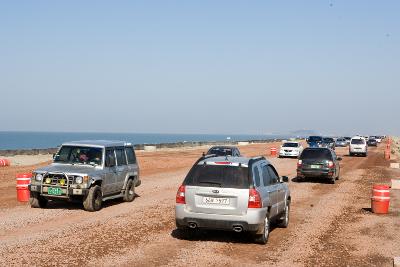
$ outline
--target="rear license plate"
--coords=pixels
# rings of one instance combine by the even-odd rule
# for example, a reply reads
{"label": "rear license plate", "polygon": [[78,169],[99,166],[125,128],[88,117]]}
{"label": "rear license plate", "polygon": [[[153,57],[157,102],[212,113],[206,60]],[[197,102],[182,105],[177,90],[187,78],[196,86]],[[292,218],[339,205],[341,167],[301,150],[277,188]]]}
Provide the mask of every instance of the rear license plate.
{"label": "rear license plate", "polygon": [[318,169],[322,166],[318,165],[311,165],[309,166],[313,169]]}
{"label": "rear license plate", "polygon": [[230,203],[230,202],[229,198],[221,198],[207,197],[203,197],[203,203],[209,205],[217,204],[224,205],[229,205]]}
{"label": "rear license plate", "polygon": [[48,190],[48,195],[62,195],[62,193],[63,193],[61,188],[57,188],[49,187]]}

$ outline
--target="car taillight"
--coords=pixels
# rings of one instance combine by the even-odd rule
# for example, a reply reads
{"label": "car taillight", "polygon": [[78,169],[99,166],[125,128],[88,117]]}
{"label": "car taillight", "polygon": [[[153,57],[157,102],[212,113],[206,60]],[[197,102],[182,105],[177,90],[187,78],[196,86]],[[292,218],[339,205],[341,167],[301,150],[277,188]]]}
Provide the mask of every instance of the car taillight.
{"label": "car taillight", "polygon": [[328,161],[328,167],[330,168],[334,168],[335,166],[334,162],[332,161]]}
{"label": "car taillight", "polygon": [[262,208],[262,204],[261,199],[259,192],[255,189],[250,189],[249,191],[248,208]]}
{"label": "car taillight", "polygon": [[185,186],[183,185],[181,185],[178,190],[177,192],[176,199],[176,203],[179,204],[186,204],[185,199]]}
{"label": "car taillight", "polygon": [[302,165],[302,160],[298,160],[297,165],[297,167],[301,167]]}

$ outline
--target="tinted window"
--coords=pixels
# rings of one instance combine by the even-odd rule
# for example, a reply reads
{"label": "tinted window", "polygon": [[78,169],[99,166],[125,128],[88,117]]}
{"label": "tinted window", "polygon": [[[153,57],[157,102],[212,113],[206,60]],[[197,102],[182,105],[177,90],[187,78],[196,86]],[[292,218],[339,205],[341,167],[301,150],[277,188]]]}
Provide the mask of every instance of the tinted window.
{"label": "tinted window", "polygon": [[254,180],[256,187],[257,187],[261,186],[261,182],[259,170],[257,166],[254,166],[253,169],[253,174]]}
{"label": "tinted window", "polygon": [[262,168],[262,172],[263,182],[264,186],[267,186],[271,184],[271,179],[270,175],[268,171],[267,165],[264,165]]}
{"label": "tinted window", "polygon": [[124,149],[119,148],[114,151],[116,151],[116,155],[117,161],[118,166],[126,165],[127,164],[125,155],[124,150]]}
{"label": "tinted window", "polygon": [[360,139],[352,139],[351,142],[351,144],[364,144],[364,141],[366,140]]}
{"label": "tinted window", "polygon": [[244,167],[228,166],[209,165],[201,164],[193,167],[185,179],[184,184],[192,186],[216,187],[233,188],[249,188],[248,169]]}
{"label": "tinted window", "polygon": [[114,150],[108,149],[110,150],[106,150],[106,167],[115,166],[116,163],[115,160]]}
{"label": "tinted window", "polygon": [[346,140],[344,139],[341,138],[337,139],[337,141],[342,142]]}
{"label": "tinted window", "polygon": [[300,159],[332,159],[332,157],[331,152],[327,149],[305,149],[302,153],[300,157]]}
{"label": "tinted window", "polygon": [[334,139],[332,138],[325,138],[324,137],[323,142],[330,143],[334,142]]}
{"label": "tinted window", "polygon": [[127,157],[128,164],[135,164],[136,162],[136,157],[134,151],[132,147],[129,147],[125,148],[125,149]]}
{"label": "tinted window", "polygon": [[298,143],[285,143],[281,146],[284,147],[298,147]]}
{"label": "tinted window", "polygon": [[275,170],[270,166],[266,167],[268,168],[268,171],[271,178],[270,183],[273,184],[277,183],[279,179],[279,178]]}

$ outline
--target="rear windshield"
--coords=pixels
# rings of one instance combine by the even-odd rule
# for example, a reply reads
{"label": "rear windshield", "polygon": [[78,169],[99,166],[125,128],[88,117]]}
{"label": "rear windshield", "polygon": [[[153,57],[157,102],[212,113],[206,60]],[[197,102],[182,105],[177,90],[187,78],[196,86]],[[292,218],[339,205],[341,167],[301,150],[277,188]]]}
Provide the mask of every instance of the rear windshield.
{"label": "rear windshield", "polygon": [[330,143],[334,142],[334,139],[332,138],[325,138],[324,137],[323,142]]}
{"label": "rear windshield", "polygon": [[224,148],[218,147],[220,148],[211,148],[208,152],[207,154],[211,155],[212,154],[216,155],[217,156],[224,156],[228,155],[228,156],[230,155],[231,157],[232,153],[232,149],[230,148]]}
{"label": "rear windshield", "polygon": [[298,147],[298,143],[285,143],[281,146],[284,147]]}
{"label": "rear windshield", "polygon": [[305,149],[302,153],[300,159],[332,159],[332,155],[330,151],[326,149]]}
{"label": "rear windshield", "polygon": [[364,144],[364,140],[362,139],[352,139],[351,142],[351,144]]}
{"label": "rear windshield", "polygon": [[322,141],[322,137],[318,136],[310,136],[308,140],[310,142],[321,142]]}
{"label": "rear windshield", "polygon": [[344,139],[341,138],[337,139],[337,141],[342,142],[346,140]]}
{"label": "rear windshield", "polygon": [[249,188],[248,168],[244,167],[219,165],[207,165],[201,164],[193,167],[185,179],[184,185],[195,186],[214,187],[235,188],[244,189]]}

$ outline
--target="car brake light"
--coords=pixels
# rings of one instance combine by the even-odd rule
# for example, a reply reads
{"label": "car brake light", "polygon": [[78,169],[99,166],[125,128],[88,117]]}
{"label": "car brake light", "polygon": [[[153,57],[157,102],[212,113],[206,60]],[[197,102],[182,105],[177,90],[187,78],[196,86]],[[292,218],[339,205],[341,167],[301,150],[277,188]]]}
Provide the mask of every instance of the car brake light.
{"label": "car brake light", "polygon": [[300,167],[302,166],[302,160],[298,160],[297,166]]}
{"label": "car brake light", "polygon": [[232,163],[227,161],[226,161],[224,162],[215,162],[215,164],[222,165],[229,165]]}
{"label": "car brake light", "polygon": [[186,204],[185,199],[185,186],[183,185],[181,185],[178,190],[177,192],[176,199],[176,203],[179,204]]}
{"label": "car brake light", "polygon": [[262,204],[261,199],[259,192],[255,189],[250,189],[249,191],[248,208],[262,208]]}
{"label": "car brake light", "polygon": [[328,164],[329,169],[330,168],[334,168],[335,165],[333,161],[329,161]]}

